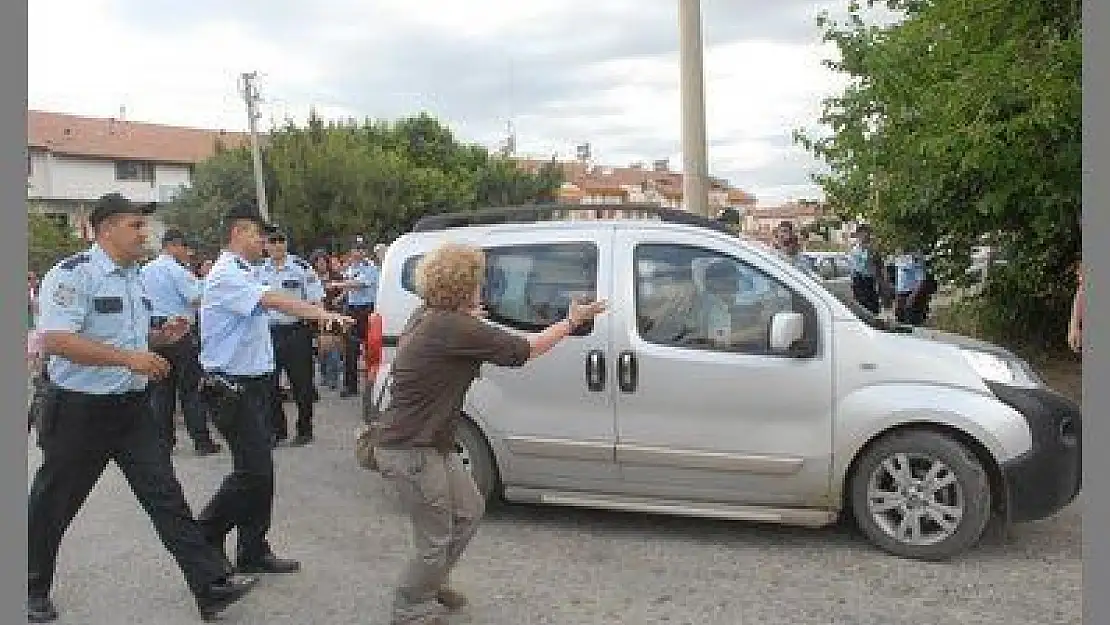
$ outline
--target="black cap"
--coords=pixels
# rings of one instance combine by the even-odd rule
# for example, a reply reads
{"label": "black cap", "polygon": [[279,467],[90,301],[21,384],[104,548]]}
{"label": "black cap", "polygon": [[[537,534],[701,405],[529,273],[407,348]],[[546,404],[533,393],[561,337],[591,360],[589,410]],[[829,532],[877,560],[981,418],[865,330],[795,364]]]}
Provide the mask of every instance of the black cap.
{"label": "black cap", "polygon": [[279,226],[275,225],[271,225],[266,229],[266,233],[269,239],[273,239],[278,238],[288,240],[288,236]]}
{"label": "black cap", "polygon": [[94,228],[110,216],[122,214],[141,215],[151,215],[155,210],[156,206],[152,203],[135,203],[118,193],[108,193],[100,197],[96,202],[89,216],[89,222]]}
{"label": "black cap", "polygon": [[260,225],[265,232],[269,232],[274,228],[265,221],[255,202],[251,201],[245,201],[234,204],[224,215],[224,223],[228,224],[233,221],[238,220],[247,220],[252,221]]}
{"label": "black cap", "polygon": [[175,244],[179,244],[189,248],[195,248],[196,246],[191,238],[186,236],[184,232],[176,228],[171,228],[166,230],[162,237],[162,245]]}

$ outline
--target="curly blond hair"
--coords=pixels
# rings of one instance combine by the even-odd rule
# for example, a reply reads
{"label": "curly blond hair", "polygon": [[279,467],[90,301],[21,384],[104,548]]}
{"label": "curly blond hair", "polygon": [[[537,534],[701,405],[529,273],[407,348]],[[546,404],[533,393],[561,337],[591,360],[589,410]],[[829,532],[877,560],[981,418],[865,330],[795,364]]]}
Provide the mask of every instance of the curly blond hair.
{"label": "curly blond hair", "polygon": [[448,242],[443,244],[425,256],[420,262],[416,271],[416,288],[428,308],[455,311],[470,309],[478,303],[474,301],[475,292],[484,279],[486,262],[484,253],[480,248],[459,243]]}

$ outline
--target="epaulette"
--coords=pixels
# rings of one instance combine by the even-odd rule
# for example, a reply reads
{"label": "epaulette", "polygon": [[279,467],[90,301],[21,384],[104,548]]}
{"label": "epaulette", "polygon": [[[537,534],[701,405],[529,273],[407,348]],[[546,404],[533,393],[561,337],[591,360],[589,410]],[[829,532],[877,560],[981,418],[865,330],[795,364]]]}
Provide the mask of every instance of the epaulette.
{"label": "epaulette", "polygon": [[294,257],[294,262],[303,269],[308,270],[312,269],[312,266],[308,262],[303,259],[299,257]]}
{"label": "epaulette", "polygon": [[68,258],[59,263],[59,268],[68,271],[72,271],[82,264],[89,262],[92,258],[86,253],[82,252]]}
{"label": "epaulette", "polygon": [[237,257],[235,260],[239,268],[244,271],[251,271],[252,267],[243,260]]}

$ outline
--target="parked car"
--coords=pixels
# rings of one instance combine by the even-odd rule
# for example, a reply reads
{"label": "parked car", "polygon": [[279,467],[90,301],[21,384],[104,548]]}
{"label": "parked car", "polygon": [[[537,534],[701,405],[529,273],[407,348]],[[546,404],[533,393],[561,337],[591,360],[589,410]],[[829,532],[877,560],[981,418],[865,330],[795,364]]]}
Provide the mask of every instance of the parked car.
{"label": "parked car", "polygon": [[851,283],[851,275],[852,269],[850,256],[845,252],[825,251],[807,251],[802,253],[810,260],[815,272],[825,281],[825,286],[843,301],[847,298],[853,298]]}
{"label": "parked car", "polygon": [[[1050,516],[1073,500],[1080,487],[1080,407],[1047,388],[1027,364],[1003,348],[967,338],[882,322],[767,250],[685,213],[660,209],[652,219],[562,219],[552,208],[492,211],[428,218],[389,247],[382,270],[370,344],[383,364],[364,401],[368,422],[380,418],[389,396],[388,365],[405,322],[420,303],[414,287],[414,271],[421,257],[447,238],[485,248],[489,272],[485,297],[490,322],[520,333],[535,332],[565,315],[570,298],[583,293],[610,300],[610,312],[524,369],[484,368],[466,398],[456,445],[480,489],[490,499],[816,526],[852,517],[874,545],[899,556],[937,561],[975,546],[992,516],[1021,522]],[[738,275],[737,294],[711,294],[728,305],[727,341],[704,333],[697,318],[674,318],[675,303],[709,297],[701,271],[710,263],[726,263]]]}

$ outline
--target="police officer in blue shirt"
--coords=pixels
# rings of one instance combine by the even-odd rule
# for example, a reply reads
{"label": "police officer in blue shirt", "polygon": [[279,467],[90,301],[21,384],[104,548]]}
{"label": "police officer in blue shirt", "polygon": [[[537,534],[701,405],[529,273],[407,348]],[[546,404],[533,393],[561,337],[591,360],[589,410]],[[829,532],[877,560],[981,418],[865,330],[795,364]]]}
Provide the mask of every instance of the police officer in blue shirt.
{"label": "police officer in blue shirt", "polygon": [[924,324],[928,314],[929,300],[935,288],[935,284],[928,272],[924,256],[917,252],[907,252],[896,257],[894,261],[895,275],[895,314],[897,321],[916,326]]}
{"label": "police officer in blue shirt", "polygon": [[[296,427],[297,432],[292,445],[304,445],[313,441],[313,407],[317,398],[314,380],[313,329],[309,324],[297,317],[277,310],[270,310],[270,320],[276,366],[275,383],[283,370],[288,377],[298,412]],[[268,235],[267,257],[259,267],[258,274],[262,282],[276,292],[282,292],[294,298],[318,304],[324,298],[324,289],[315,271],[307,262],[295,255],[289,254],[286,234],[275,230]],[[288,426],[279,392],[275,389],[271,423],[276,440],[281,441],[288,437]]]}
{"label": "police officer in blue shirt", "polygon": [[226,246],[206,278],[200,311],[202,388],[214,410],[213,421],[227,442],[233,457],[233,468],[199,516],[209,542],[222,550],[228,533],[237,529],[237,570],[246,573],[290,573],[300,569],[298,561],[277,558],[266,538],[271,526],[274,490],[274,469],[270,417],[275,386],[275,362],[269,311],[276,310],[303,319],[330,324],[350,325],[353,320],[269,287],[259,281],[250,263],[260,258],[265,248],[267,227],[257,208],[250,203],[235,205],[224,218]]}
{"label": "police officer in blue shirt", "polygon": [[874,246],[871,227],[867,224],[860,224],[854,234],[856,241],[850,252],[851,266],[851,285],[854,298],[862,307],[874,314],[880,314],[882,295],[884,291],[889,295],[889,288],[887,284],[881,256]]}
{"label": "police officer in blue shirt", "polygon": [[199,398],[198,388],[201,372],[199,361],[199,335],[195,330],[197,309],[200,303],[201,283],[188,267],[193,247],[186,239],[184,233],[177,229],[169,229],[162,237],[162,253],[141,269],[143,286],[152,305],[152,327],[156,328],[176,318],[188,319],[191,327],[188,334],[179,341],[170,345],[157,347],[155,351],[171,363],[172,373],[153,385],[151,391],[156,421],[163,429],[163,438],[171,450],[176,443],[174,420],[178,396],[180,395],[186,429],[198,454],[205,455],[217,452],[220,448],[212,439],[208,426],[206,410]]}
{"label": "police officer in blue shirt", "polygon": [[345,290],[346,311],[355,321],[353,332],[348,335],[344,357],[344,389],[340,395],[345,398],[358,395],[358,367],[360,352],[364,345],[369,316],[374,310],[378,286],[379,274],[378,268],[366,257],[367,246],[362,236],[356,238],[355,244],[351,252],[351,260],[344,272],[344,280],[331,285]]}
{"label": "police officer in blue shirt", "polygon": [[188,331],[188,323],[173,321],[154,331],[150,326],[151,302],[145,297],[137,263],[143,255],[149,207],[134,205],[118,193],[100,197],[89,217],[97,242],[89,249],[57,264],[45,277],[41,292],[39,325],[48,359],[49,386],[37,425],[37,442],[43,453],[42,463],[35,475],[28,498],[28,621],[37,623],[53,621],[58,615],[50,596],[60,540],[111,459],[116,463],[152,522],[162,542],[178,563],[204,619],[210,619],[247,593],[256,579],[233,576],[222,554],[207,543],[201,527],[193,517],[151,414],[147,382],[167,376],[171,364],[150,350],[148,345],[177,341]]}

